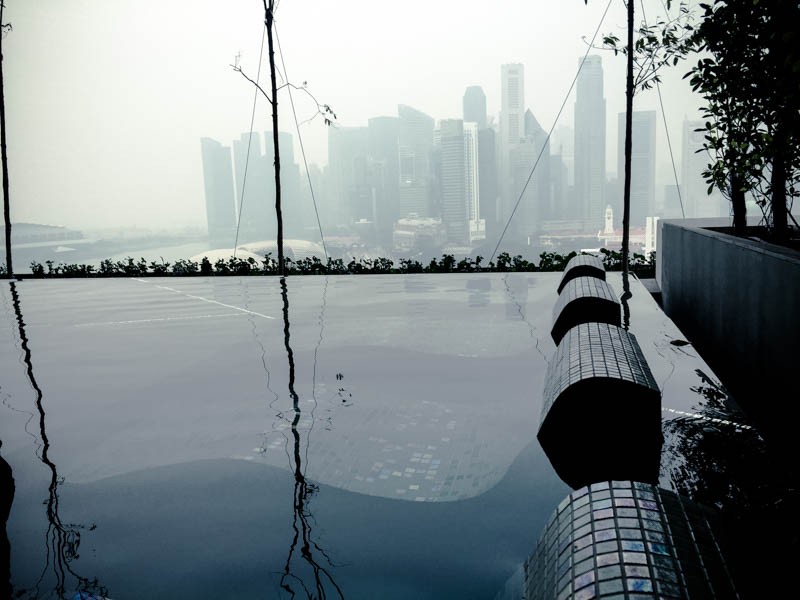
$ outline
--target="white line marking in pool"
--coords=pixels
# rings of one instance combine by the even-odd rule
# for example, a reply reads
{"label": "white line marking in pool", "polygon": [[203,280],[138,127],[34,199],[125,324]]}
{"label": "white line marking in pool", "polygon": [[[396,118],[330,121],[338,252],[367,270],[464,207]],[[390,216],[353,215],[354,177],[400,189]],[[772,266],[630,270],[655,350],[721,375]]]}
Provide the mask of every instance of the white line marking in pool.
{"label": "white line marking in pool", "polygon": [[668,411],[677,414],[690,417],[709,421],[721,424],[734,426],[735,428],[742,429],[753,430],[751,426],[727,420],[710,417],[696,413],[691,413],[670,408],[662,407],[662,411]]}
{"label": "white line marking in pool", "polygon": [[[156,288],[167,290],[190,298],[200,300],[212,304],[214,304],[263,318],[271,320],[275,320],[275,317],[252,311],[243,308],[198,296],[186,293],[176,289],[166,286],[155,285]],[[149,283],[144,280],[136,278],[132,278],[136,281],[142,283]]]}
{"label": "white line marking in pool", "polygon": [[145,319],[117,321],[84,323],[73,325],[76,327],[106,326],[114,325],[135,324],[156,322],[186,320],[212,318],[235,317],[240,317],[244,313],[238,312],[237,313],[211,314],[194,316],[170,317]]}

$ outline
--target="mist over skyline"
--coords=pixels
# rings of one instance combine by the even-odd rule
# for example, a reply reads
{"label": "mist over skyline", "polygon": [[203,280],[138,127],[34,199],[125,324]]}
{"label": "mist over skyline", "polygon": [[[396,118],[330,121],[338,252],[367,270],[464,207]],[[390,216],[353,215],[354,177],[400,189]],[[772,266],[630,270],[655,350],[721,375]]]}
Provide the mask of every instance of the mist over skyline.
{"label": "mist over skyline", "polygon": [[[4,41],[12,220],[65,225],[78,228],[206,226],[199,138],[233,140],[249,129],[254,88],[230,67],[238,54],[243,71],[255,79],[263,27],[262,4],[254,0],[229,2],[224,6],[204,0],[187,5],[175,0],[147,3],[43,0],[35,4],[8,0],[5,19],[14,26]],[[362,126],[371,117],[396,114],[398,103],[413,106],[437,119],[460,118],[464,88],[475,84],[484,88],[489,116],[496,121],[500,106],[500,65],[515,62],[525,64],[525,100],[545,130],[550,129],[582,57],[606,7],[606,2],[544,2],[528,5],[502,1],[490,10],[477,2],[404,3],[404,12],[347,0],[332,6],[316,1],[281,3],[275,16],[289,80],[298,85],[305,81],[318,100],[333,107],[341,126]],[[676,161],[680,161],[681,126],[684,118],[696,118],[700,101],[681,78],[689,68],[687,63],[663,72],[662,90]],[[607,156],[617,156],[617,114],[624,110],[624,57],[602,52],[607,104]],[[636,95],[635,110],[658,110],[656,185],[673,182],[657,93],[653,90]],[[300,127],[309,163],[327,164],[327,129],[319,118]],[[296,163],[302,162],[288,95],[284,90],[279,97],[280,129],[294,135]],[[599,34],[623,30],[624,3],[614,1]],[[260,97],[253,131],[270,130],[269,105]],[[312,117],[316,109],[308,97],[294,93],[299,121]],[[573,126],[574,89],[558,124]],[[660,0],[644,2],[650,21],[662,10]],[[265,60],[261,80],[268,79]]]}

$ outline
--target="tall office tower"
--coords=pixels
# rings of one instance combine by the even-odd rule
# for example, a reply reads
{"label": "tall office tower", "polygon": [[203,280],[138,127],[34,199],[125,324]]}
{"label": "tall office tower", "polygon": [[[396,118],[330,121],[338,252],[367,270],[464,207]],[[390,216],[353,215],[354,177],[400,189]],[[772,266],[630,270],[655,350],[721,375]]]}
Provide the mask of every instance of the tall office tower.
{"label": "tall office tower", "polygon": [[541,220],[554,219],[555,209],[551,192],[550,155],[550,145],[547,132],[541,126],[529,108],[525,114],[525,143],[534,145],[536,157],[530,166],[531,170],[535,163],[536,167],[529,185],[533,185],[536,202],[536,220],[534,230],[538,230],[541,226]]}
{"label": "tall office tower", "polygon": [[477,124],[478,129],[483,129],[487,127],[486,98],[481,86],[470,86],[466,88],[463,98],[463,118],[464,122],[473,122]]}
{"label": "tall office tower", "polygon": [[339,127],[328,129],[328,154],[332,201],[332,209],[327,216],[331,225],[349,225],[362,218],[371,218],[371,193],[367,179],[368,147],[368,127]]}
{"label": "tall office tower", "polygon": [[222,145],[214,139],[204,137],[200,139],[201,145],[201,151],[209,242],[212,247],[230,247],[234,243],[236,224],[236,207],[234,197],[233,172],[230,148]]}
{"label": "tall office tower", "polygon": [[[316,231],[316,225],[311,198],[302,194],[301,175],[300,166],[295,162],[294,153],[293,136],[289,132],[279,132],[280,171],[282,207],[284,231],[284,237],[291,238],[306,239],[309,234],[305,231],[313,227]],[[274,145],[272,132],[268,130],[265,134],[265,157],[270,169],[270,175],[274,179]],[[314,241],[318,240],[318,232],[314,232]]]}
{"label": "tall office tower", "polygon": [[[632,134],[630,224],[630,228],[645,228],[646,216],[653,216],[655,207],[655,155],[656,111],[633,111],[631,133]],[[625,112],[618,114],[618,166],[620,198],[620,204],[612,203],[615,213],[622,214],[622,194],[624,190],[624,168]]]}
{"label": "tall office tower", "polygon": [[469,210],[466,191],[466,159],[464,125],[463,120],[449,119],[440,121],[440,129],[439,144],[441,151],[440,179],[441,191],[441,208],[442,222],[446,230],[448,244],[454,245],[465,246],[469,244]]}
{"label": "tall office tower", "polygon": [[509,225],[505,238],[510,242],[515,241],[526,244],[530,241],[539,221],[538,214],[537,197],[535,185],[526,185],[532,166],[535,162],[538,154],[536,147],[533,143],[516,144],[511,150],[509,157],[509,167],[510,193],[513,199],[506,217],[500,225],[504,226],[513,209],[517,206],[513,219]]}
{"label": "tall office tower", "polygon": [[275,209],[275,185],[273,165],[262,152],[260,135],[255,132],[241,134],[240,139],[233,142],[233,152],[236,188],[236,202],[241,208],[239,216],[240,225],[239,234],[239,243],[275,239],[277,232]]}
{"label": "tall office tower", "polygon": [[368,124],[368,152],[373,164],[373,175],[375,183],[375,225],[378,244],[386,248],[391,248],[393,240],[392,234],[394,224],[399,217],[399,160],[398,149],[399,121],[397,117],[383,116],[369,119]]}
{"label": "tall office tower", "polygon": [[567,170],[567,176],[566,185],[574,185],[574,129],[566,125],[558,125],[555,129],[551,138],[550,145],[554,155],[561,155],[563,163]]}
{"label": "tall office tower", "polygon": [[518,145],[524,136],[524,113],[525,109],[524,96],[524,66],[519,63],[501,65],[501,104],[500,127],[500,170],[499,177],[501,197],[500,221],[504,223],[510,216],[516,198],[512,198],[511,171],[510,157],[512,149]]}
{"label": "tall office tower", "polygon": [[432,180],[431,157],[433,146],[434,119],[418,110],[406,105],[398,105],[399,130],[398,135],[399,181],[399,206],[398,217],[403,218],[411,216],[426,217],[430,215],[430,196],[429,191]]}
{"label": "tall office tower", "polygon": [[710,196],[707,191],[708,185],[703,178],[702,173],[711,161],[707,152],[702,149],[705,141],[703,131],[695,131],[699,129],[704,129],[704,121],[684,119],[683,125],[680,192],[686,218],[715,217],[731,214],[728,202],[715,187]]}
{"label": "tall office tower", "polygon": [[480,203],[480,218],[484,220],[487,236],[498,234],[497,227],[498,178],[497,174],[496,145],[496,134],[494,129],[487,128],[478,130],[479,195]]}
{"label": "tall office tower", "polygon": [[465,201],[467,206],[470,243],[485,239],[486,233],[485,220],[481,218],[480,197],[480,167],[479,132],[477,123],[466,122],[463,124],[464,140]]}
{"label": "tall office tower", "polygon": [[586,59],[578,75],[575,108],[574,159],[575,194],[577,205],[578,217],[584,221],[585,231],[595,231],[602,228],[604,210],[606,205],[604,194],[606,175],[606,102],[603,91],[603,73],[600,55],[589,55]]}

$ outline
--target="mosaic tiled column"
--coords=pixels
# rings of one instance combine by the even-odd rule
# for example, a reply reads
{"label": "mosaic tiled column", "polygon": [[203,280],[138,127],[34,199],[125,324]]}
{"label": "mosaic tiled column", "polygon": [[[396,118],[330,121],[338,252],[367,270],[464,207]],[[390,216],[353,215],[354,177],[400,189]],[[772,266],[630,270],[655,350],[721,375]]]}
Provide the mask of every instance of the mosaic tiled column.
{"label": "mosaic tiled column", "polygon": [[551,335],[557,345],[569,329],[582,323],[599,322],[612,324],[617,326],[621,326],[621,311],[620,304],[609,284],[602,280],[594,277],[576,277],[566,284],[560,294],[553,308],[553,322]]}
{"label": "mosaic tiled column", "polygon": [[557,289],[559,295],[568,282],[577,277],[585,277],[583,276],[593,277],[605,281],[606,277],[605,268],[601,259],[593,255],[578,255],[569,260],[565,268],[561,280]]}
{"label": "mosaic tiled column", "polygon": [[566,333],[549,364],[546,376],[540,429],[537,438],[559,477],[574,489],[602,480],[633,480],[657,483],[662,439],[661,424],[660,392],[635,337],[620,327],[603,323],[585,323],[572,328]]}
{"label": "mosaic tiled column", "polygon": [[529,600],[654,599],[737,598],[730,575],[710,522],[711,512],[673,493],[648,484],[623,481],[597,483],[574,492],[564,500],[553,514],[539,541],[535,552],[525,563],[524,599]]}

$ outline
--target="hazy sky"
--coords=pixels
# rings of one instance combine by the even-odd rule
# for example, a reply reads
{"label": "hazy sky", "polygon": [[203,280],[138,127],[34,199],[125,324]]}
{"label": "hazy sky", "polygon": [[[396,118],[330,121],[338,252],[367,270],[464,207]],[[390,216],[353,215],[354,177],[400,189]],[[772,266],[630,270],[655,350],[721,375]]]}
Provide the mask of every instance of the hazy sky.
{"label": "hazy sky", "polygon": [[[249,128],[254,88],[229,66],[239,52],[243,69],[255,79],[263,25],[261,0],[36,0],[6,0],[6,21],[14,26],[3,42],[12,219],[80,227],[205,225],[199,137],[210,136],[227,144]],[[551,126],[581,58],[607,4],[606,0],[555,0],[478,2],[473,0],[410,0],[400,3],[355,1],[281,0],[275,19],[291,82],[305,82],[318,99],[333,106],[343,126],[365,125],[369,116],[396,115],[397,103],[410,104],[437,119],[461,117],[462,94],[467,85],[482,85],[491,116],[499,112],[500,64],[517,61],[525,64],[525,100],[545,129]],[[681,77],[688,67],[681,65],[666,74],[663,92],[673,146],[679,161],[682,117],[696,117],[698,103]],[[603,54],[607,103],[608,171],[616,171],[617,113],[624,110],[624,57]],[[327,163],[327,131],[320,119],[300,127],[310,162]],[[666,183],[671,167],[659,111],[657,152],[660,183]],[[625,11],[622,0],[614,0],[601,32],[616,31],[623,38]],[[286,92],[279,94],[280,129],[296,133]],[[267,102],[258,102],[255,129],[264,132],[271,124]],[[637,96],[635,109],[657,109],[658,97],[654,90]],[[312,116],[316,110],[309,100],[295,95],[300,121]],[[572,125],[575,92],[558,123]],[[661,12],[661,0],[644,0],[650,18]],[[269,82],[265,59],[261,81]]]}

